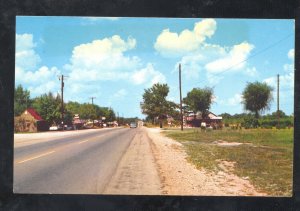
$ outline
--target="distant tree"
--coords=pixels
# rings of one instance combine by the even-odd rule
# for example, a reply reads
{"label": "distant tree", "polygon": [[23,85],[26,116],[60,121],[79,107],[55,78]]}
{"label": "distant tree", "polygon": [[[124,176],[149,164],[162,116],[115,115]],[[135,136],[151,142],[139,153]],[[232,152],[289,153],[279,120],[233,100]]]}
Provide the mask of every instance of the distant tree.
{"label": "distant tree", "polygon": [[259,118],[259,113],[270,108],[270,104],[273,99],[272,94],[273,88],[266,84],[266,83],[255,82],[253,83],[248,83],[242,94],[243,101],[242,102],[244,105],[245,109],[250,111],[254,113],[256,118]]}
{"label": "distant tree", "polygon": [[278,117],[278,113],[279,113],[279,117],[282,118],[287,117],[287,115],[281,110],[279,110],[277,114],[277,111],[272,113],[271,115],[273,118],[277,118]]}
{"label": "distant tree", "polygon": [[233,118],[231,117],[233,116],[228,113],[223,113],[218,116],[220,116],[224,119],[228,119]]}
{"label": "distant tree", "polygon": [[44,94],[39,97],[35,98],[33,101],[32,107],[40,114],[43,119],[47,121],[50,125],[54,123],[57,124],[59,124],[61,120],[61,99],[60,95],[54,96],[50,91],[48,94]]}
{"label": "distant tree", "polygon": [[163,84],[157,83],[150,88],[144,90],[143,99],[141,103],[141,105],[142,113],[147,115],[154,123],[154,118],[158,118],[158,119],[160,123],[160,128],[162,128],[162,120],[164,119],[173,112],[176,106],[176,104],[172,102],[167,100],[166,97],[167,97],[169,92],[169,88],[167,84]]}
{"label": "distant tree", "polygon": [[201,112],[202,118],[204,118],[208,115],[208,111],[210,108],[212,101],[213,94],[213,90],[210,88],[207,87],[202,89],[200,88],[194,88],[189,92],[188,92],[186,97],[183,100],[189,110],[193,111],[193,112],[195,116],[197,112]]}
{"label": "distant tree", "polygon": [[97,117],[96,111],[93,105],[91,104],[83,103],[85,104],[81,104],[79,110],[79,114],[80,118],[85,119],[96,119]]}
{"label": "distant tree", "polygon": [[70,102],[66,103],[65,109],[73,115],[81,113],[80,112],[80,108],[81,104],[77,102],[69,101]]}
{"label": "distant tree", "polygon": [[30,98],[30,92],[22,87],[22,85],[18,85],[18,86],[19,87],[15,88],[14,99],[14,115],[17,116],[21,115],[25,110],[26,109],[31,106],[32,100]]}

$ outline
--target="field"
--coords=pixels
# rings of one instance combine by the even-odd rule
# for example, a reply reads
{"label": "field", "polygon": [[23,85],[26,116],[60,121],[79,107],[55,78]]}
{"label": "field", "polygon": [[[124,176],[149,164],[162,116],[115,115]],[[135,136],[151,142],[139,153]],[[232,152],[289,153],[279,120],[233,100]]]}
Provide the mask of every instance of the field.
{"label": "field", "polygon": [[293,144],[293,129],[250,129],[232,130],[228,129],[208,131],[204,132],[199,129],[186,129],[183,131],[176,129],[169,129],[163,132],[168,137],[181,142],[184,146],[188,155],[188,160],[198,168],[204,168],[213,171],[218,171],[222,170],[221,161],[228,161],[235,165],[230,170],[235,174],[239,176],[250,180],[257,190],[264,192],[272,196],[292,196],[292,190]]}

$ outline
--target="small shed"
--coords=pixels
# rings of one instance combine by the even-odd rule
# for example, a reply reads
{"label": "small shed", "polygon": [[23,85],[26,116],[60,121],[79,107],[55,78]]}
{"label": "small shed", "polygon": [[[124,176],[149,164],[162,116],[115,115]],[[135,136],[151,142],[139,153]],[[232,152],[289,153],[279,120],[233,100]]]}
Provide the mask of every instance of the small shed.
{"label": "small shed", "polygon": [[18,132],[30,132],[47,131],[49,130],[49,126],[47,122],[44,120],[42,118],[33,108],[28,108],[18,117],[15,118],[15,131]]}

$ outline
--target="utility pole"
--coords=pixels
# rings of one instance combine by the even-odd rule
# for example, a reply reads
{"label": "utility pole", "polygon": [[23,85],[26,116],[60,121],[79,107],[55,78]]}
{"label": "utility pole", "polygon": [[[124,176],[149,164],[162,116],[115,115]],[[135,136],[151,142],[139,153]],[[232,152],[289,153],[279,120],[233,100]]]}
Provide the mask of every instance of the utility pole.
{"label": "utility pole", "polygon": [[119,124],[120,119],[119,114],[119,112],[117,112],[117,123]]}
{"label": "utility pole", "polygon": [[280,126],[280,120],[279,105],[279,74],[277,74],[277,127],[279,130]]}
{"label": "utility pole", "polygon": [[90,97],[91,100],[92,98],[92,106],[93,104],[93,99],[97,98],[95,97]]}
{"label": "utility pole", "polygon": [[182,99],[181,84],[181,64],[179,64],[179,84],[180,98],[180,112],[181,126],[181,131],[183,131],[183,120],[182,105]]}
{"label": "utility pole", "polygon": [[[92,107],[94,111],[93,100],[97,97],[90,97],[91,100],[92,98]],[[93,129],[94,127],[94,117],[93,119]]]}
{"label": "utility pole", "polygon": [[61,121],[62,125],[62,130],[64,130],[64,106],[63,93],[64,89],[63,91],[64,87],[64,77],[66,76],[62,75],[59,77],[59,79],[61,82],[61,115],[62,123]]}

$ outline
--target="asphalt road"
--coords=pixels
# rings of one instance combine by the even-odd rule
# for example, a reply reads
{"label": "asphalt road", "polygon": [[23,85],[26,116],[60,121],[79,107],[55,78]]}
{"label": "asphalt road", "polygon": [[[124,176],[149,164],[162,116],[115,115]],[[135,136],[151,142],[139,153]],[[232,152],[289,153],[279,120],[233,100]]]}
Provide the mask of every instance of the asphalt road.
{"label": "asphalt road", "polygon": [[[51,132],[47,138],[32,139],[32,142],[19,140],[15,136],[14,161],[14,193],[39,193],[84,194],[100,194],[104,192],[105,187],[109,182],[117,167],[123,155],[136,135],[142,129],[117,128],[109,130],[102,129],[83,133],[77,133],[71,136],[50,138]],[[71,132],[64,132],[70,134]]]}

